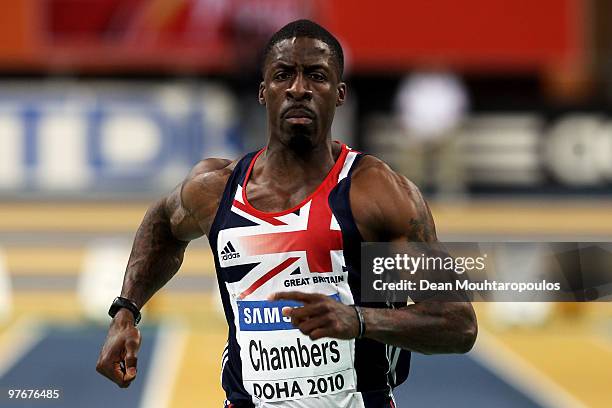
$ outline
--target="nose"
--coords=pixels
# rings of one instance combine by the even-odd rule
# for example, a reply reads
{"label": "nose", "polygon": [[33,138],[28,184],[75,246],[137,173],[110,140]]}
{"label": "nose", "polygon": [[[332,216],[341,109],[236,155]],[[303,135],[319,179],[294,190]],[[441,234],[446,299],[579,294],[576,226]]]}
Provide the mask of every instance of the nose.
{"label": "nose", "polygon": [[308,84],[303,75],[300,72],[295,78],[291,85],[286,91],[287,97],[294,100],[310,100],[312,97],[312,91],[308,88]]}

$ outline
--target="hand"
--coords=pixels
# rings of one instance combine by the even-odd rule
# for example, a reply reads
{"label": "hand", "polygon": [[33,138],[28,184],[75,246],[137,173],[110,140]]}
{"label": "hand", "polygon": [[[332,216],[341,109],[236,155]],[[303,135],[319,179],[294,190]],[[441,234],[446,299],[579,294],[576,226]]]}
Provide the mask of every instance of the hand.
{"label": "hand", "polygon": [[308,336],[313,340],[319,339],[325,337],[329,337],[341,339],[352,339],[357,337],[359,333],[359,322],[355,311],[353,307],[345,305],[327,296],[320,294],[312,294],[294,291],[289,292],[279,292],[272,295],[269,299],[273,301],[282,300],[293,300],[304,304],[300,307],[289,307],[283,308],[283,315],[291,318],[292,325],[297,328],[304,334]]}
{"label": "hand", "polygon": [[116,315],[111,324],[105,343],[102,348],[96,367],[98,372],[117,384],[120,388],[127,388],[135,378],[137,373],[137,355],[141,342],[141,337],[140,332],[134,325],[133,315],[126,309],[121,309]]}

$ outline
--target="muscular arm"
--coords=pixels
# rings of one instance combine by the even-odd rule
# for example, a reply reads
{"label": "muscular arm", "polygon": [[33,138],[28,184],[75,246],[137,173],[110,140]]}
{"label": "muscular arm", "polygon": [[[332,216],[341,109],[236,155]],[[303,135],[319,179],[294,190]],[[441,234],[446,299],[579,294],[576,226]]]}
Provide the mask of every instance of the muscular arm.
{"label": "muscular arm", "polygon": [[121,296],[131,300],[141,307],[152,297],[154,293],[167,283],[180,268],[188,242],[201,236],[206,233],[218,203],[218,172],[229,164],[229,160],[215,159],[208,159],[199,163],[191,172],[187,179],[169,195],[161,199],[149,208],[136,234],[124,279]]}
{"label": "muscular arm", "polygon": [[[207,233],[218,206],[221,194],[229,173],[228,166],[231,161],[220,159],[207,159],[196,165],[185,181],[170,194],[158,201],[149,208],[136,234],[124,278],[121,296],[131,300],[140,308],[163,286],[171,279],[181,266],[185,249],[189,241]],[[128,387],[136,377],[137,355],[141,340],[140,332],[134,325],[134,316],[126,309],[120,309],[111,323],[106,341],[102,348],[96,367],[97,371],[121,387]]]}
{"label": "muscular arm", "polygon": [[[362,169],[356,169],[351,190],[351,203],[357,224],[366,241],[407,242],[437,242],[434,223],[428,207],[417,188],[403,176],[398,175],[382,162],[372,157],[365,157]],[[443,353],[463,353],[469,351],[475,342],[477,331],[476,318],[471,304],[467,302],[438,302],[432,299],[397,309],[385,309],[363,308],[367,337],[386,343],[426,354]]]}
{"label": "muscular arm", "polygon": [[177,200],[178,193],[174,192],[171,196],[161,199],[149,208],[136,234],[124,278],[121,296],[132,300],[140,308],[152,297],[155,292],[171,279],[181,266],[184,252],[189,242],[178,239],[173,235],[170,214],[174,209],[175,203],[168,203]]}

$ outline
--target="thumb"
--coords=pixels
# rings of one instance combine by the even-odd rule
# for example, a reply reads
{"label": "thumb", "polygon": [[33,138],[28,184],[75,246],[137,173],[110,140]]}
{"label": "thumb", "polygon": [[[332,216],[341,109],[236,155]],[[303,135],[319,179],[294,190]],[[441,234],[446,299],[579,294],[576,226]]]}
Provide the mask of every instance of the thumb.
{"label": "thumb", "polygon": [[124,361],[125,361],[125,368],[126,372],[124,376],[124,380],[129,380],[133,379],[136,375],[137,371],[137,346],[132,342],[128,342],[126,345],[126,353]]}
{"label": "thumb", "polygon": [[137,371],[137,357],[134,355],[127,354],[125,358],[125,363],[126,371],[124,376],[124,380],[129,380],[133,379],[136,375]]}

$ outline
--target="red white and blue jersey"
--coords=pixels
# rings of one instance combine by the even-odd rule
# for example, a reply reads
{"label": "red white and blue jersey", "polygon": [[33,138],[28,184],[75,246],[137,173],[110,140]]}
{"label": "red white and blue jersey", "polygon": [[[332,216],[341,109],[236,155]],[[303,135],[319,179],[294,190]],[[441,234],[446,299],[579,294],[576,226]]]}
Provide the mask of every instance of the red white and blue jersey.
{"label": "red white and blue jersey", "polygon": [[264,150],[248,154],[238,162],[226,185],[209,237],[215,261],[220,292],[229,328],[228,341],[222,356],[222,383],[228,402],[236,406],[278,407],[387,407],[392,388],[403,381],[408,373],[410,356],[408,352],[368,339],[344,340],[325,338],[313,341],[291,325],[290,318],[282,316],[282,307],[297,306],[295,302],[266,300],[275,292],[292,290],[323,294],[345,304],[360,304],[360,246],[362,239],[352,215],[349,200],[351,173],[363,155],[342,144],[341,152],[335,164],[318,188],[295,207],[284,211],[271,213],[260,211],[249,204],[245,190],[255,162]]}

